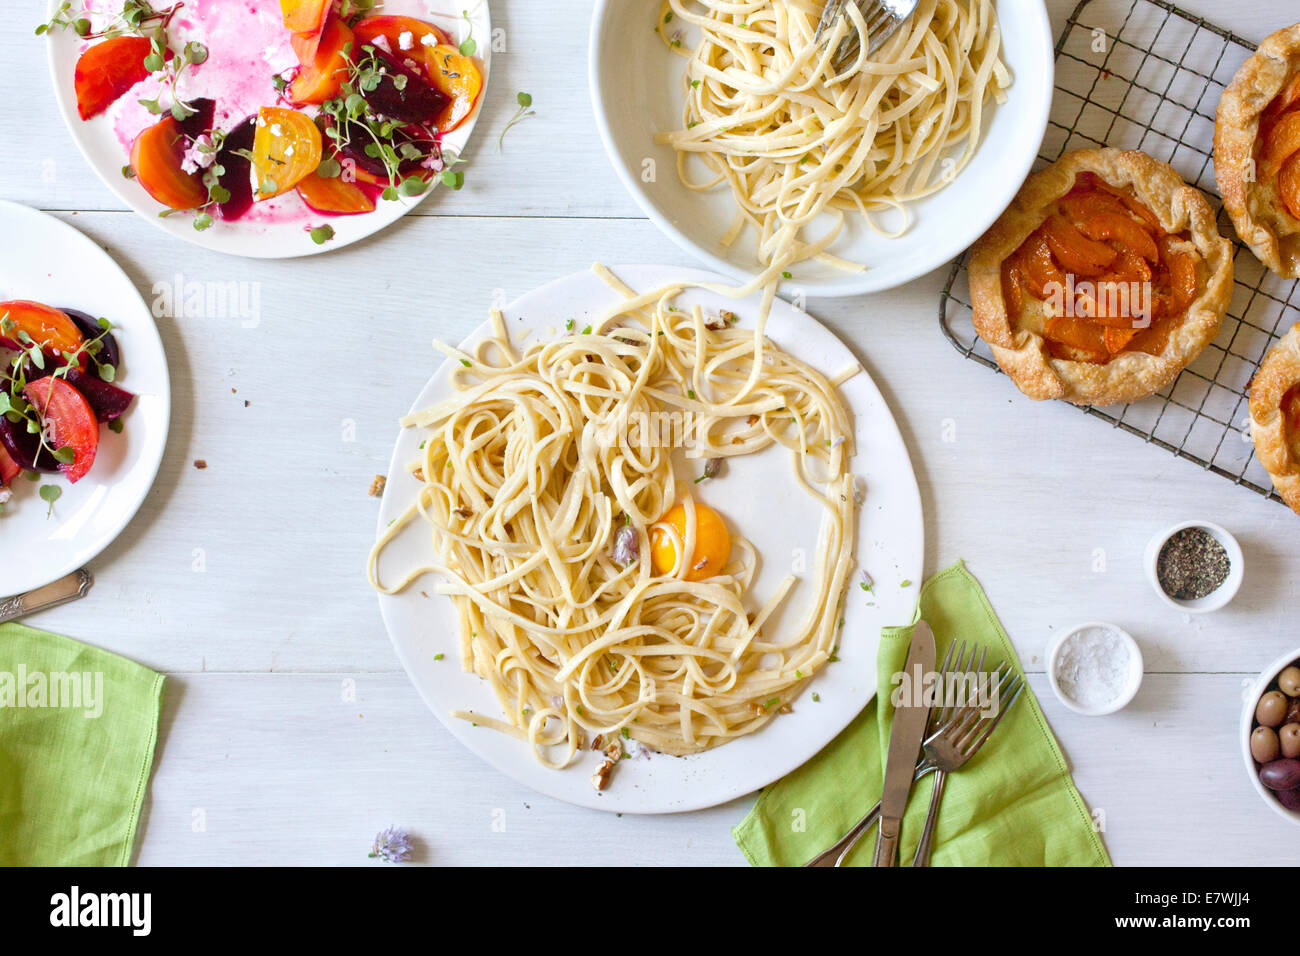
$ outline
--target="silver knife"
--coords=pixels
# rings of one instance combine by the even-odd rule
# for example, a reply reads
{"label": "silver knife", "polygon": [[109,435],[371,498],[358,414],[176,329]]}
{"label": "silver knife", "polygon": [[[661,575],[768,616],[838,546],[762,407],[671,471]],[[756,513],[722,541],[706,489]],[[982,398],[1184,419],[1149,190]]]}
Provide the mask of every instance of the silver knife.
{"label": "silver knife", "polygon": [[57,581],[36,590],[9,598],[0,598],[0,623],[10,622],[34,613],[61,605],[84,597],[93,585],[93,578],[88,570],[82,569]]}
{"label": "silver knife", "polygon": [[882,793],[879,829],[873,866],[895,866],[902,818],[906,808],[930,708],[920,699],[926,676],[934,672],[936,656],[934,635],[928,624],[923,620],[915,626],[905,666],[906,684],[910,694],[908,705],[897,707],[893,718]]}

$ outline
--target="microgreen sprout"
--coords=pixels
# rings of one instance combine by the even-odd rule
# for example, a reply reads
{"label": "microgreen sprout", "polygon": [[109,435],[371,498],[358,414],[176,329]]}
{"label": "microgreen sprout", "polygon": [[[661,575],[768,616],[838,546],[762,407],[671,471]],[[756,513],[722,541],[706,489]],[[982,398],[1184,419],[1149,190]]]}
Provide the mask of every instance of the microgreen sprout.
{"label": "microgreen sprout", "polygon": [[143,36],[158,26],[165,29],[183,4],[179,3],[160,11],[155,9],[145,0],[125,0],[122,11],[100,29],[95,32],[90,16],[91,10],[84,5],[74,11],[72,0],[64,0],[50,21],[37,27],[35,31],[36,35],[44,35],[55,30],[70,29],[83,39],[106,39],[127,35]]}
{"label": "microgreen sprout", "polygon": [[503,129],[498,139],[498,152],[502,151],[505,136],[512,128],[527,117],[535,115],[535,111],[531,109],[534,101],[530,93],[520,91],[517,95],[517,100],[519,107],[516,113]]}

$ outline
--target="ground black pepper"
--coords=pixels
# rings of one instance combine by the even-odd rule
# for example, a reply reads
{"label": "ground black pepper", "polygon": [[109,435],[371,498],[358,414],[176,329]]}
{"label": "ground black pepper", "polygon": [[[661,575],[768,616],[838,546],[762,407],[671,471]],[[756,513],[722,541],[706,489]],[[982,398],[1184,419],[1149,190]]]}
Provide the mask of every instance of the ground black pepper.
{"label": "ground black pepper", "polygon": [[1157,560],[1157,578],[1164,592],[1175,600],[1190,601],[1206,597],[1223,585],[1231,572],[1231,561],[1225,549],[1213,535],[1201,528],[1187,528],[1175,533],[1163,546]]}

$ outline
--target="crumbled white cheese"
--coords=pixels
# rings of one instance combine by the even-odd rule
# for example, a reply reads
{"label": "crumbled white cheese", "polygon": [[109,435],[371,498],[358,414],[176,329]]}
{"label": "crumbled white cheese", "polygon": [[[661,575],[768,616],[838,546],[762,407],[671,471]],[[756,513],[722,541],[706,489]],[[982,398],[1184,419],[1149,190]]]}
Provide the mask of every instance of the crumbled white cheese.
{"label": "crumbled white cheese", "polygon": [[412,31],[405,31],[398,37],[399,48],[404,51],[408,51],[412,49],[414,44],[414,39]]}
{"label": "crumbled white cheese", "polygon": [[386,36],[378,35],[372,41],[372,45],[377,48],[386,53],[392,53],[391,47]]}
{"label": "crumbled white cheese", "polygon": [[281,137],[283,134],[282,124],[276,123],[271,125],[270,130],[271,134],[276,137]]}
{"label": "crumbled white cheese", "polygon": [[437,46],[438,41],[436,35],[432,33],[427,33],[422,36],[420,43],[424,46],[429,47]]}

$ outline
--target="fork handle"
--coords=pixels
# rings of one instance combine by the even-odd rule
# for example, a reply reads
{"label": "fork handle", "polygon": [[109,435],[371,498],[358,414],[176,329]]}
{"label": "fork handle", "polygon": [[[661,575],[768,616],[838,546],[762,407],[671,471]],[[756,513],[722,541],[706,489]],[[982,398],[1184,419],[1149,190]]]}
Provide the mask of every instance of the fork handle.
{"label": "fork handle", "polygon": [[878,803],[843,837],[825,851],[803,865],[807,867],[837,867],[841,865],[842,860],[878,819],[881,811],[881,802]]}
{"label": "fork handle", "polygon": [[[875,806],[836,843],[804,864],[803,867],[840,867],[850,851],[878,819],[881,809],[881,805],[879,801]],[[923,759],[918,765],[912,781],[916,781],[936,769]]]}
{"label": "fork handle", "polygon": [[947,774],[941,770],[936,770],[933,783],[930,803],[924,825],[912,863],[912,867],[929,867],[933,836],[936,825],[939,806],[942,797]]}

